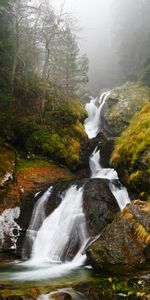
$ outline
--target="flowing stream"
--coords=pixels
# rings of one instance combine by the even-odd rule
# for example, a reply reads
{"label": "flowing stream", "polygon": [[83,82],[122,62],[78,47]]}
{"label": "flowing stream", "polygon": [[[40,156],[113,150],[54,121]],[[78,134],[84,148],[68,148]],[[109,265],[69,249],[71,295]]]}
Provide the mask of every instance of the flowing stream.
{"label": "flowing stream", "polygon": [[[84,186],[79,188],[75,185],[71,185],[66,191],[61,194],[61,202],[57,208],[52,213],[46,217],[46,206],[48,201],[51,201],[51,195],[54,188],[51,187],[39,198],[34,207],[29,227],[27,231],[22,253],[24,261],[16,263],[16,269],[11,275],[9,279],[17,281],[30,281],[35,280],[39,281],[63,276],[85,264],[86,259],[85,248],[90,239],[87,230],[85,217],[82,206]],[[127,190],[123,187],[119,181],[118,176],[115,170],[110,168],[102,168],[100,164],[100,152],[96,147],[91,155],[89,159],[89,163],[91,171],[91,178],[104,178],[109,180],[111,190],[118,203],[121,210],[130,202]],[[86,106],[88,117],[85,121],[85,131],[90,139],[94,138],[101,130],[101,117],[102,109],[109,94],[109,92],[105,92],[99,98],[93,99]],[[77,249],[70,257],[70,249]]]}
{"label": "flowing stream", "polygon": [[96,137],[99,132],[100,132],[101,128],[101,115],[102,109],[108,96],[109,96],[110,92],[103,92],[100,97],[91,100],[89,104],[88,102],[85,107],[88,114],[88,118],[85,121],[84,128],[85,126],[85,131],[90,139]]}
{"label": "flowing stream", "polygon": [[[110,188],[113,194],[116,199],[119,206],[121,210],[129,203],[130,203],[130,199],[127,190],[119,181],[118,175],[116,171],[114,169],[110,168],[103,168],[100,164],[100,152],[96,147],[90,157],[90,161],[89,161],[91,172],[91,178],[101,178],[108,179],[110,182]],[[101,130],[101,128],[102,110],[106,100],[110,93],[111,92],[105,92],[98,98],[93,99],[88,103],[86,105],[86,109],[88,114],[88,118],[85,121],[84,127],[89,139],[91,139],[97,136],[97,135]]]}

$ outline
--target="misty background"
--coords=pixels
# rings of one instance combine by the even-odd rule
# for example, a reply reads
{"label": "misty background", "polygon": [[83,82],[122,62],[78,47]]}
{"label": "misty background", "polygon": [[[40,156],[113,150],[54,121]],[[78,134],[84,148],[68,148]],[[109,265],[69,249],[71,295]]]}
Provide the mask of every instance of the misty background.
{"label": "misty background", "polygon": [[[110,88],[130,80],[132,81],[143,80],[143,83],[149,84],[149,64],[150,42],[150,0],[75,0],[66,0],[64,3],[64,10],[72,14],[73,17],[77,22],[81,30],[78,36],[80,48],[82,52],[87,53],[89,60],[89,81],[88,85],[89,91],[95,94],[99,93],[100,89],[106,88]],[[57,1],[53,0],[53,5],[59,7],[62,5],[63,1]]]}
{"label": "misty background", "polygon": [[71,12],[73,16],[77,21],[81,29],[79,36],[79,43],[81,51],[87,53],[89,60],[89,85],[88,83],[89,90],[95,94],[99,93],[101,88],[106,88],[111,87],[117,83],[117,79],[118,75],[119,67],[116,57],[116,53],[113,47],[112,16],[111,6],[112,4],[112,0],[107,1],[103,0],[99,1],[100,0],[79,0],[75,1],[71,0],[66,0],[64,7],[68,12]]}

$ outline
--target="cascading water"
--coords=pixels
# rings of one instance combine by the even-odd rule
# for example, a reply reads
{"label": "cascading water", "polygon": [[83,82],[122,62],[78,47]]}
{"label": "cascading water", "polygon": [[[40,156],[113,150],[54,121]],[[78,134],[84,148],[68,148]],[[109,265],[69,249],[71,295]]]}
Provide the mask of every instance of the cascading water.
{"label": "cascading water", "polygon": [[[33,212],[29,227],[27,231],[26,237],[23,249],[23,258],[26,259],[30,257],[28,260],[18,265],[26,268],[25,271],[19,272],[14,272],[12,278],[16,280],[38,280],[57,277],[61,276],[82,265],[83,265],[86,259],[85,248],[87,244],[90,240],[87,231],[85,217],[82,206],[84,186],[79,188],[73,184],[66,192],[61,195],[62,200],[60,204],[49,216],[45,218],[45,212],[47,201],[51,201],[52,186],[50,187],[36,203]],[[118,175],[114,169],[107,168],[107,169],[101,167],[100,162],[100,152],[96,147],[90,157],[91,178],[104,178],[110,180],[110,188],[118,203],[120,209],[123,209],[130,200],[126,188],[122,186],[118,179]],[[109,92],[104,92],[100,98],[92,99],[86,106],[88,117],[85,121],[85,130],[90,139],[96,136],[101,130],[101,113]],[[74,249],[70,257],[70,250]]]}
{"label": "cascading water", "polygon": [[116,199],[119,206],[121,210],[129,203],[130,203],[130,199],[126,188],[120,183],[117,172],[114,169],[110,168],[102,168],[100,164],[100,151],[95,148],[90,158],[90,162],[89,162],[91,170],[92,176],[91,174],[91,178],[102,178],[110,180],[110,188],[112,193]]}
{"label": "cascading water", "polygon": [[97,135],[100,131],[101,124],[101,114],[103,106],[105,102],[105,101],[110,93],[111,92],[105,92],[98,98],[92,99],[89,104],[88,102],[85,107],[88,114],[88,118],[86,119],[84,124],[85,130],[85,131],[90,139],[91,139],[97,136]]}
{"label": "cascading water", "polygon": [[[100,164],[100,152],[96,147],[90,157],[89,163],[91,171],[91,178],[102,178],[110,180],[110,188],[113,194],[116,199],[119,206],[121,210],[129,203],[130,203],[130,199],[127,190],[119,181],[118,175],[116,171],[114,169],[110,168],[102,168]],[[101,115],[102,109],[108,96],[110,92],[106,92],[101,95],[99,103],[99,107],[95,106],[97,99],[92,100],[86,105],[86,109],[88,114],[88,118],[85,121],[85,130],[89,138],[91,139],[97,135],[97,133],[101,131]],[[97,119],[97,115],[99,119],[98,121]],[[92,116],[93,118],[93,123],[92,120]]]}
{"label": "cascading water", "polygon": [[37,263],[37,262],[41,261],[60,262],[64,260],[66,261],[68,260],[67,253],[67,248],[72,238],[73,238],[75,244],[79,242],[79,249],[83,246],[86,241],[88,237],[86,226],[85,218],[82,207],[82,200],[83,188],[77,189],[77,186],[71,186],[66,192],[65,196],[62,197],[62,201],[60,205],[56,208],[52,214],[45,219],[41,227],[38,232],[34,242],[32,250],[31,259]]}
{"label": "cascading water", "polygon": [[52,188],[51,186],[38,200],[34,206],[33,212],[32,215],[28,229],[26,233],[26,236],[25,241],[23,246],[22,255],[23,259],[27,259],[29,257],[32,247],[34,241],[37,234],[37,232],[43,222],[45,218],[45,207],[48,200],[51,194]]}
{"label": "cascading water", "polygon": [[[39,280],[47,278],[51,278],[58,277],[84,264],[86,259],[85,248],[89,238],[86,226],[85,215],[84,215],[82,206],[83,192],[84,187],[78,188],[73,184],[66,192],[67,193],[61,195],[62,200],[60,204],[48,217],[44,219],[42,224],[38,231],[35,231],[41,220],[45,215],[45,205],[48,199],[50,198],[51,188],[39,199],[35,206],[27,234],[27,238],[33,244],[30,259],[20,265],[29,268],[25,271],[20,273],[13,273],[13,279],[18,280],[33,280],[31,279]],[[71,261],[70,260],[69,250],[69,249],[73,248],[77,249]],[[24,243],[24,253],[27,252],[28,243]]]}

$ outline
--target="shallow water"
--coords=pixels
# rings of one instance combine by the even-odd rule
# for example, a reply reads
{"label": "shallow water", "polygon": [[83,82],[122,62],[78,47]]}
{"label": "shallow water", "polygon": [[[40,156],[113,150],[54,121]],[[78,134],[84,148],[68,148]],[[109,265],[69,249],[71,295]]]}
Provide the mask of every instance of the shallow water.
{"label": "shallow water", "polygon": [[[1,299],[5,299],[8,297],[13,296],[12,300],[18,299],[17,296],[23,297],[25,299],[65,299],[84,299],[94,300],[101,299],[106,300],[113,299],[111,300],[120,299],[148,299],[146,295],[150,295],[150,271],[140,272],[126,276],[113,275],[109,274],[103,274],[95,272],[90,268],[86,267],[81,267],[59,276],[45,276],[45,279],[40,280],[27,280],[23,279],[23,274],[30,272],[33,268],[24,265],[18,262],[6,261],[0,264],[0,293]],[[43,268],[34,268],[35,271],[48,273],[49,266],[43,266]],[[18,278],[15,278],[14,274],[18,274]],[[20,273],[20,280],[19,278]]]}

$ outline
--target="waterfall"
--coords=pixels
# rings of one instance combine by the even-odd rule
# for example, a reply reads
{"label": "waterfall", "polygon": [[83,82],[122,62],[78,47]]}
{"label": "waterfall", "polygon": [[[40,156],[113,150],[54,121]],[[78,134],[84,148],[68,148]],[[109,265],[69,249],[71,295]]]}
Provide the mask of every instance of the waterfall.
{"label": "waterfall", "polygon": [[86,119],[84,124],[85,130],[85,131],[90,139],[91,139],[97,136],[97,135],[100,131],[101,123],[101,114],[103,106],[107,98],[110,93],[111,92],[105,92],[98,98],[92,99],[89,104],[88,102],[85,107],[88,114],[88,118]]}
{"label": "waterfall", "polygon": [[[110,182],[110,187],[111,191],[116,199],[119,206],[121,210],[129,203],[130,203],[130,199],[126,188],[120,183],[117,172],[114,169],[110,168],[103,168],[100,164],[100,152],[96,147],[90,157],[89,162],[90,167],[91,171],[91,178],[99,178],[108,179]],[[86,109],[88,114],[88,118],[85,121],[85,130],[89,138],[91,139],[96,136],[99,131],[100,133],[101,127],[101,112],[107,98],[110,92],[105,92],[107,93],[103,93],[100,97],[99,103],[99,107],[96,106],[97,99],[93,99],[86,105]]]}
{"label": "waterfall", "polygon": [[[52,187],[50,187],[36,203],[34,208],[23,249],[23,258],[31,257],[26,261],[22,263],[24,266],[29,268],[21,273],[22,279],[25,280],[40,280],[46,278],[51,278],[60,276],[84,264],[86,259],[85,248],[89,242],[89,238],[87,230],[85,217],[82,206],[84,186],[79,188],[75,185],[71,185],[66,191],[61,194],[61,202],[57,208],[52,213],[46,217],[45,212],[47,201],[51,201]],[[109,180],[110,184],[110,188],[117,201],[121,211],[130,201],[126,188],[122,186],[119,181],[117,173],[114,169],[108,168],[102,168],[100,164],[100,152],[96,147],[90,157],[89,162],[91,170],[91,178],[104,178]],[[96,136],[101,131],[101,113],[109,92],[105,92],[99,98],[93,99],[86,106],[88,117],[85,121],[85,130],[90,139]],[[12,279],[20,280],[20,273],[15,273]]]}
{"label": "waterfall", "polygon": [[51,186],[38,200],[35,204],[29,226],[26,233],[26,236],[22,251],[22,255],[23,259],[27,259],[29,257],[32,247],[32,246],[37,234],[37,232],[45,218],[45,210],[46,204],[51,194],[52,188]]}
{"label": "waterfall", "polygon": [[114,169],[110,168],[102,168],[100,164],[100,152],[96,147],[90,157],[90,161],[89,161],[91,172],[91,178],[101,178],[108,179],[110,182],[110,188],[112,193],[116,199],[119,206],[121,210],[129,203],[130,203],[130,199],[126,188],[120,183],[117,172]]}
{"label": "waterfall", "polygon": [[31,259],[36,262],[42,261],[59,262],[66,261],[68,260],[67,253],[67,249],[69,246],[72,238],[74,243],[79,243],[79,249],[83,246],[86,241],[88,237],[86,226],[85,218],[82,207],[82,202],[83,188],[77,189],[77,186],[71,186],[62,197],[61,203],[44,221],[38,232],[36,237],[32,248]]}
{"label": "waterfall", "polygon": [[[15,272],[13,275],[13,280],[35,280],[41,280],[49,278],[59,277],[84,264],[86,259],[85,248],[89,240],[86,224],[85,217],[82,206],[83,198],[83,193],[84,187],[76,188],[78,187],[72,184],[61,196],[61,203],[49,216],[45,218],[45,205],[48,200],[51,201],[51,196],[52,188],[49,188],[46,192],[37,202],[34,208],[26,239],[30,241],[32,240],[32,248],[29,260],[19,264],[19,266],[27,267],[27,270],[21,272]],[[24,243],[24,253],[27,253],[28,243]],[[73,251],[72,256],[70,261],[70,251]],[[32,231],[35,231],[33,235]],[[41,220],[43,221],[41,225]],[[28,237],[31,236],[31,239]]]}

